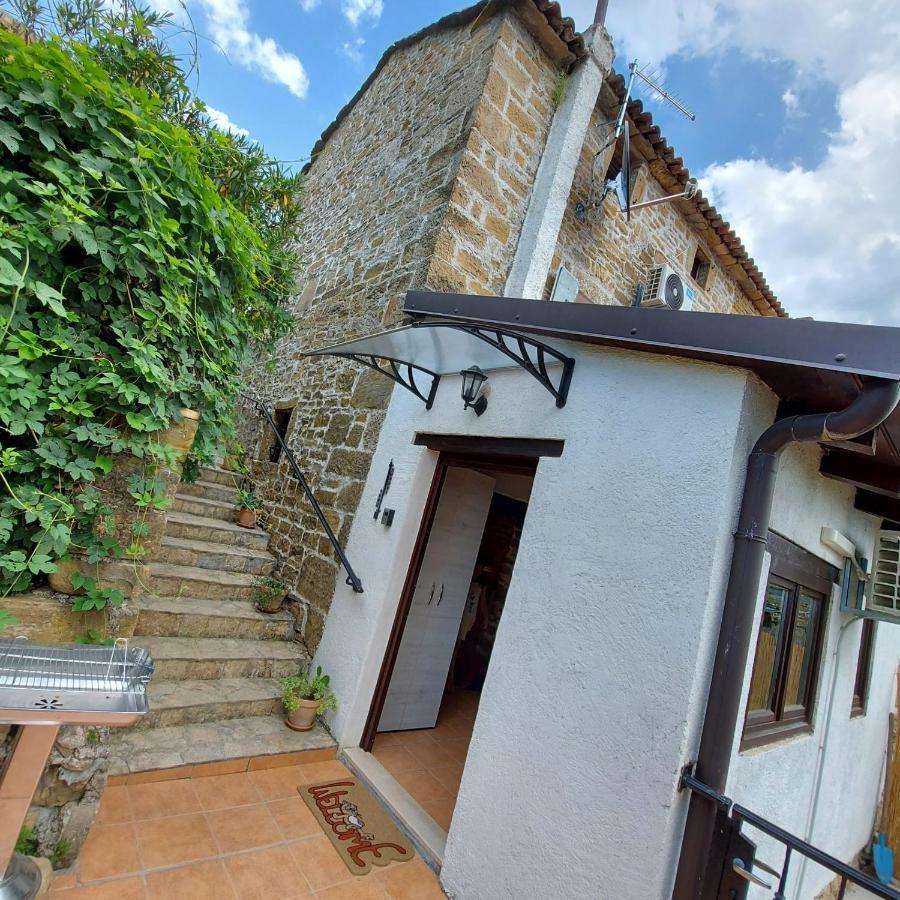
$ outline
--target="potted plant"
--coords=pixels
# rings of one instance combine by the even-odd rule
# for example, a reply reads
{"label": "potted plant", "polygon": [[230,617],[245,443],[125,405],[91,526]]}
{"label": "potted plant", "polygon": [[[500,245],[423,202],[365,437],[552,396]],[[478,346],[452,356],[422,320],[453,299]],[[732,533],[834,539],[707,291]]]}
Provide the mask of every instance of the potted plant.
{"label": "potted plant", "polygon": [[270,614],[279,611],[288,592],[288,587],[277,579],[270,577],[257,578],[256,584],[258,588],[255,605],[260,612]]}
{"label": "potted plant", "polygon": [[250,529],[255,528],[257,523],[257,511],[261,508],[262,504],[255,494],[252,489],[241,487],[239,490],[237,524],[242,527]]}
{"label": "potted plant", "polygon": [[329,710],[336,710],[336,698],[329,688],[331,678],[323,673],[320,665],[314,675],[302,674],[282,679],[282,703],[287,714],[286,725],[296,731],[309,731],[315,726],[315,717]]}

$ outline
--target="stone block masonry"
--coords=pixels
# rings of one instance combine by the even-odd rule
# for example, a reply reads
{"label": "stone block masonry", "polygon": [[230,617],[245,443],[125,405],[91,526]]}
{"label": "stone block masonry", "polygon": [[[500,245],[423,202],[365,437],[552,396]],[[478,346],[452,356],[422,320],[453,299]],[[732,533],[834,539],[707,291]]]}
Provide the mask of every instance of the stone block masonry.
{"label": "stone block masonry", "polygon": [[[304,351],[398,324],[403,295],[409,288],[465,289],[469,281],[458,275],[455,281],[429,272],[437,243],[446,232],[445,223],[459,168],[467,152],[503,20],[493,17],[472,33],[464,26],[435,32],[395,51],[328,140],[308,171],[304,191],[305,218],[297,243],[304,270],[293,307],[299,325],[293,335],[279,342],[250,374],[248,391],[270,403],[295,401],[287,439],[338,536],[347,538],[393,384],[378,374],[335,359],[302,357]],[[313,651],[318,644],[338,570],[334,553],[285,460],[268,462],[272,436],[250,408],[244,413],[242,437],[255,486],[265,505],[263,521],[272,536],[270,548],[280,560],[279,573],[304,606],[304,640]],[[465,259],[474,280],[489,287],[476,253]]]}
{"label": "stone block masonry", "polygon": [[[341,359],[303,357],[303,352],[398,325],[403,294],[410,289],[490,295],[503,295],[558,105],[560,72],[547,37],[529,27],[522,3],[498,4],[476,18],[460,14],[396,45],[329,131],[307,173],[304,198],[305,217],[297,242],[303,270],[293,307],[298,326],[248,371],[248,390],[271,408],[293,406],[287,438],[333,529],[343,542],[348,536],[394,384],[383,376]],[[658,207],[634,216],[630,225],[609,205],[587,225],[575,219],[575,204],[589,193],[591,164],[605,137],[605,113],[594,110],[554,254],[553,270],[562,262],[575,273],[588,302],[628,303],[652,263],[668,260],[688,272],[697,234],[676,205]],[[274,437],[250,406],[241,414],[242,439],[257,492],[266,505],[261,520],[272,536],[270,549],[279,559],[278,573],[301,603],[303,640],[314,653],[319,643],[339,569],[335,554],[285,460],[268,461]],[[698,308],[752,314],[755,309],[717,261]],[[641,200],[665,191],[645,172]],[[366,560],[350,560],[366,586]]]}

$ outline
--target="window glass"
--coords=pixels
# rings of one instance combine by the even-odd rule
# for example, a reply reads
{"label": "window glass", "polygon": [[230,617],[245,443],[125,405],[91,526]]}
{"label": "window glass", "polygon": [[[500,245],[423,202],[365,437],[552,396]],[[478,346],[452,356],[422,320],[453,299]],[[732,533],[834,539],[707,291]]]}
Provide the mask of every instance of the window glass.
{"label": "window glass", "polygon": [[790,593],[788,589],[778,584],[770,584],[767,588],[752,677],[748,707],[749,712],[768,711],[775,713],[775,695],[777,679],[777,667],[785,626],[785,614]]}
{"label": "window glass", "polygon": [[815,661],[815,643],[818,626],[819,599],[800,588],[794,621],[786,676],[785,699],[785,706],[807,708],[807,703],[811,669]]}

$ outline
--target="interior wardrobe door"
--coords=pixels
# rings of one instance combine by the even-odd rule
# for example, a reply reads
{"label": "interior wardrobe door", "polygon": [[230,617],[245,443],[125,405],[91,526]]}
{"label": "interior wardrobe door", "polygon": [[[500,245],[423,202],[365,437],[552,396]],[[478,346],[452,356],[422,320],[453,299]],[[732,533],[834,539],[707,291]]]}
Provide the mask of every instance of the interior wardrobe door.
{"label": "interior wardrobe door", "polygon": [[413,595],[412,602],[379,723],[379,731],[414,729],[433,727],[436,723],[451,661],[495,486],[493,478],[468,469],[450,467],[447,471]]}

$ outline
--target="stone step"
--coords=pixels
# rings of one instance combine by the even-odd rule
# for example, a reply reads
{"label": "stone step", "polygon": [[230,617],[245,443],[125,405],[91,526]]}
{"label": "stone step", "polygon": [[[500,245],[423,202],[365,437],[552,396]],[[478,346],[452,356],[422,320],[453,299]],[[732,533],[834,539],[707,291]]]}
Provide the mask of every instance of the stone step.
{"label": "stone step", "polygon": [[148,649],[155,663],[154,679],[162,681],[227,679],[234,678],[257,678],[278,679],[298,674],[301,668],[307,669],[310,657],[303,646],[295,642],[236,639],[232,638],[205,638],[145,636],[136,634],[132,644]]}
{"label": "stone step", "polygon": [[253,601],[259,593],[257,583],[258,576],[244,573],[212,570],[192,566],[176,565],[160,562],[153,562],[148,565],[148,590],[158,596],[178,598],[187,597],[196,597],[227,601]]}
{"label": "stone step", "polygon": [[269,575],[273,571],[276,561],[273,555],[264,550],[243,548],[213,541],[196,540],[166,535],[162,539],[157,561],[178,565],[183,565],[212,570],[238,572],[259,575]]}
{"label": "stone step", "polygon": [[150,637],[245,638],[249,640],[291,640],[294,634],[294,618],[287,610],[272,614],[260,613],[249,604],[190,597],[179,598],[144,596],[139,600],[141,607],[136,627],[136,633]]}
{"label": "stone step", "polygon": [[149,711],[133,728],[142,730],[247,717],[274,715],[281,711],[281,688],[278,680],[266,678],[224,678],[211,680],[194,679],[179,681],[152,680],[148,689]]}
{"label": "stone step", "polygon": [[217,467],[203,467],[200,469],[202,481],[234,487],[238,487],[244,476],[240,473],[234,472]]}
{"label": "stone step", "polygon": [[[118,778],[132,774],[231,761],[233,765],[220,767],[232,771],[244,771],[249,758],[290,753],[320,753],[336,748],[335,741],[320,723],[310,732],[294,732],[285,726],[282,715],[275,716],[245,717],[206,723],[137,730],[131,728],[113,729],[110,738],[110,775]],[[182,770],[183,777],[187,777],[191,772]],[[204,774],[214,774],[207,770]]]}
{"label": "stone step", "polygon": [[235,506],[238,501],[238,491],[236,487],[199,480],[195,482],[181,482],[178,488],[178,493],[188,496],[220,501]]}
{"label": "stone step", "polygon": [[251,549],[265,550],[268,545],[269,534],[260,528],[247,529],[237,525],[232,521],[227,521],[170,509],[166,515],[166,525],[165,532],[167,536],[220,543]]}
{"label": "stone step", "polygon": [[232,523],[236,522],[237,510],[234,504],[185,494],[180,492],[175,495],[171,508],[173,511],[211,518]]}

